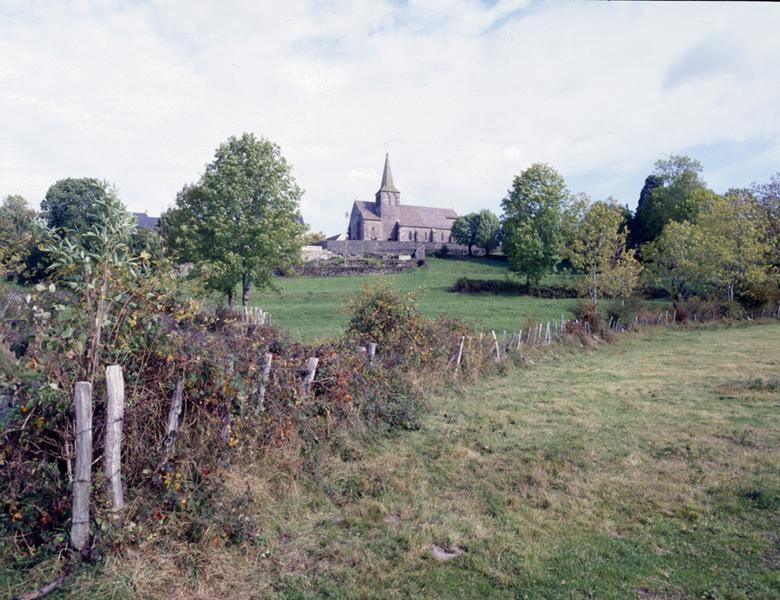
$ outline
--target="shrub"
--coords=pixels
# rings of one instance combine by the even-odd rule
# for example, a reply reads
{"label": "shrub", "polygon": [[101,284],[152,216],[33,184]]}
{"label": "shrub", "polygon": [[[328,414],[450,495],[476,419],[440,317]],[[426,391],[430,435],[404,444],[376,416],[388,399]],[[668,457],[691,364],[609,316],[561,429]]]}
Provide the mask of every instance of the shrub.
{"label": "shrub", "polygon": [[579,291],[573,286],[564,284],[538,285],[533,286],[530,290],[526,284],[510,279],[495,279],[489,280],[462,278],[457,280],[450,289],[451,292],[472,294],[487,293],[513,295],[533,295],[538,297],[554,299],[569,298],[579,298]]}
{"label": "shrub", "polygon": [[445,258],[449,256],[450,254],[450,249],[448,245],[444,244],[438,249],[434,252],[434,255],[439,258]]}
{"label": "shrub", "polygon": [[347,331],[347,337],[361,344],[375,342],[383,346],[396,346],[402,343],[416,344],[423,332],[423,321],[418,312],[412,295],[403,296],[396,290],[385,283],[374,288],[366,286],[361,295],[354,299],[349,307],[350,320]]}
{"label": "shrub", "polygon": [[574,309],[575,316],[578,321],[589,324],[591,334],[596,335],[605,333],[604,320],[598,305],[588,300],[580,300],[576,305]]}
{"label": "shrub", "polygon": [[701,298],[697,296],[692,296],[684,300],[680,299],[674,302],[673,306],[676,313],[676,318],[678,322],[698,321],[709,321],[721,319],[741,319],[745,317],[746,313],[744,307],[736,301],[726,301],[716,298]]}
{"label": "shrub", "polygon": [[640,314],[648,310],[648,304],[644,299],[633,297],[628,299],[623,303],[616,301],[610,302],[607,306],[606,316],[616,321],[620,320],[621,323],[627,326],[631,325]]}

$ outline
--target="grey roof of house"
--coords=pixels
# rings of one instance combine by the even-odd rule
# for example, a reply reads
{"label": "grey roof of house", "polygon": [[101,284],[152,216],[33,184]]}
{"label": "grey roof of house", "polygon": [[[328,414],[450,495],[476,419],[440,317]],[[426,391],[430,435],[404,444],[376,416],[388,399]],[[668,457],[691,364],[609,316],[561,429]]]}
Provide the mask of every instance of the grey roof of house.
{"label": "grey roof of house", "polygon": [[[453,209],[443,208],[402,205],[399,208],[399,217],[398,221],[401,226],[416,227],[424,227],[440,229],[450,229],[454,220],[457,218],[457,213]],[[376,212],[376,206],[374,202],[360,201],[355,201],[355,205],[363,218],[363,219],[368,220],[378,221],[382,219]]]}
{"label": "grey roof of house", "polygon": [[135,212],[131,213],[136,217],[136,223],[139,228],[156,228],[159,222],[159,217],[154,217],[150,216],[145,212]]}

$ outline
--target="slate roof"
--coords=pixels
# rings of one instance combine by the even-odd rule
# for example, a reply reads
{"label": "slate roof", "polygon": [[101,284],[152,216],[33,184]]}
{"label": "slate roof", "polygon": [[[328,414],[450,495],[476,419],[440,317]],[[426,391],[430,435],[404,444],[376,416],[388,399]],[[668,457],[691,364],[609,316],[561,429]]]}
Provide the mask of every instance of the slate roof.
{"label": "slate roof", "polygon": [[432,207],[401,205],[399,224],[403,226],[429,227],[440,229],[450,229],[454,221],[457,217],[457,213],[453,209]]}
{"label": "slate roof", "polygon": [[[401,226],[443,229],[451,229],[454,220],[457,218],[457,213],[453,209],[404,205],[399,205],[399,217],[398,221]],[[380,221],[381,217],[376,212],[376,206],[374,202],[360,201],[355,201],[355,205],[360,213],[364,220],[375,221]]]}
{"label": "slate roof", "polygon": [[380,221],[381,219],[375,212],[375,202],[359,201],[356,200],[354,203],[360,213],[361,217],[365,220],[369,220]]}
{"label": "slate roof", "polygon": [[153,228],[157,227],[159,221],[159,217],[148,216],[146,212],[133,212],[134,217],[135,215],[137,227],[142,228]]}

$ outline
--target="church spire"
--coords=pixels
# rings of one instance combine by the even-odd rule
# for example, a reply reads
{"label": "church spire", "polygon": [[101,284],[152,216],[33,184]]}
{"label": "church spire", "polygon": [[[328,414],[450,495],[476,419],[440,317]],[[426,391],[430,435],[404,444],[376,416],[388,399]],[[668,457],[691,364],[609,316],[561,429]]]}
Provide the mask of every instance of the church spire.
{"label": "church spire", "polygon": [[395,186],[393,180],[392,174],[389,163],[389,152],[386,155],[381,185],[379,192],[394,192],[398,193],[399,191]]}

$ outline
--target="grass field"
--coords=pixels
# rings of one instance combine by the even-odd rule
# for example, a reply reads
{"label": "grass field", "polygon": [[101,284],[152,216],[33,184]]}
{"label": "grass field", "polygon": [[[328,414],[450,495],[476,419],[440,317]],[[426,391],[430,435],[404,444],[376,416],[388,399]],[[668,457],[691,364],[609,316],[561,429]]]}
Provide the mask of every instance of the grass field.
{"label": "grass field", "polygon": [[289,330],[294,338],[311,341],[321,338],[333,338],[343,333],[347,322],[346,306],[350,298],[361,291],[364,286],[380,280],[386,281],[402,292],[415,292],[422,313],[431,317],[443,315],[464,320],[477,326],[500,330],[516,330],[524,325],[527,319],[538,320],[560,318],[562,311],[568,315],[577,300],[551,300],[522,296],[474,295],[453,294],[446,290],[460,277],[479,279],[502,279],[508,275],[505,262],[481,259],[459,260],[431,258],[427,267],[406,272],[381,276],[310,277],[302,278],[277,278],[280,291],[253,292],[252,304],[271,312],[276,323]]}
{"label": "grass field", "polygon": [[[143,543],[121,557],[107,556],[105,570],[87,570],[70,589],[68,597],[265,598],[679,598],[766,599],[780,597],[780,327],[771,325],[666,330],[628,335],[615,344],[592,351],[560,348],[531,367],[510,367],[507,373],[436,396],[421,429],[368,443],[345,442],[339,456],[326,460],[305,477],[277,464],[260,464],[234,471],[225,488],[243,501],[239,509],[258,518],[263,530],[254,547],[227,547],[222,545],[178,546],[159,540]],[[431,557],[431,544],[462,549],[465,554],[444,563]]]}

